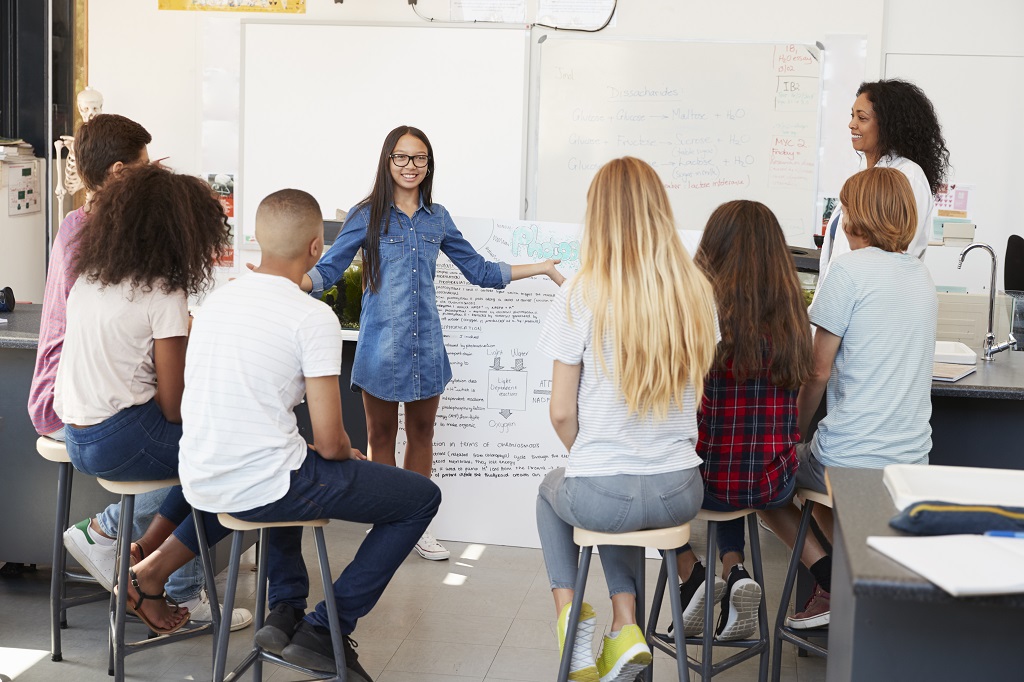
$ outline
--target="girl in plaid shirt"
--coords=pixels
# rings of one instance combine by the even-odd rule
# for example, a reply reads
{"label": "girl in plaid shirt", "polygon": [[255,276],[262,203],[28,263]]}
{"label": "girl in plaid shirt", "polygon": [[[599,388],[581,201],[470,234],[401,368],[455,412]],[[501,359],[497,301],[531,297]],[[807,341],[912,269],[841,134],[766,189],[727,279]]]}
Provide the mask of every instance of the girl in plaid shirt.
{"label": "girl in plaid shirt", "polygon": [[[788,504],[794,491],[797,462],[795,448],[800,439],[796,405],[798,389],[810,371],[811,351],[810,326],[799,282],[781,227],[771,210],[761,203],[742,200],[722,204],[710,217],[694,260],[711,281],[715,294],[722,338],[718,346],[715,362],[705,379],[699,424],[698,452],[705,485],[703,508],[714,511],[775,508]],[[721,612],[715,635],[721,641],[747,638],[755,630],[762,589],[743,568],[744,520],[718,523],[717,541],[723,566],[723,581],[716,584],[714,594],[721,602]],[[678,560],[686,635],[699,636],[703,630],[705,568],[687,545]]]}

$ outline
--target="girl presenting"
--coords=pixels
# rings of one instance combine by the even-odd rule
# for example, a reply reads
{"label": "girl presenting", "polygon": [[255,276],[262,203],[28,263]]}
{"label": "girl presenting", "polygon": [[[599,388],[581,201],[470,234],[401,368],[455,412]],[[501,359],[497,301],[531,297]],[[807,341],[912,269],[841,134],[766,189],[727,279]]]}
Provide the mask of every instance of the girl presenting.
{"label": "girl presenting", "polygon": [[[483,287],[504,288],[510,281],[545,274],[559,285],[564,279],[556,269],[557,259],[524,266],[485,260],[462,235],[445,208],[431,200],[435,163],[433,149],[423,131],[403,125],[388,133],[381,150],[375,182],[369,196],[352,208],[336,241],[302,283],[316,296],[339,280],[360,246],[363,250],[364,284],[359,341],[353,366],[352,385],[362,390],[367,426],[369,454],[372,461],[394,465],[398,422],[398,403],[404,403],[406,436],[405,469],[431,476],[433,428],[441,394],[452,376],[435,299],[434,275],[440,251],[456,265],[470,283]],[[449,553],[427,530],[415,547],[420,556],[433,560],[448,559]]]}

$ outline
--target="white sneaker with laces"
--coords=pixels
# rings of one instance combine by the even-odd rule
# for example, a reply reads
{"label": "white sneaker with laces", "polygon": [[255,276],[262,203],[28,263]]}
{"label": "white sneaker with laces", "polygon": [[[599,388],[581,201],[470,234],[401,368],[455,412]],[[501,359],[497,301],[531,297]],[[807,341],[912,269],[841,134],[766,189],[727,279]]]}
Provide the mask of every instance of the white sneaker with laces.
{"label": "white sneaker with laces", "polygon": [[86,519],[68,528],[63,534],[63,542],[68,552],[102,587],[108,591],[112,590],[116,564],[116,542],[105,538],[94,538],[94,532],[90,527],[91,519]]}
{"label": "white sneaker with laces", "polygon": [[[203,588],[200,595],[179,605],[188,609],[193,622],[212,622],[212,611],[207,590]],[[244,608],[234,608],[231,619],[230,631],[236,631],[248,627],[254,620],[251,612]]]}
{"label": "white sneaker with laces", "polygon": [[450,558],[450,552],[434,538],[430,531],[426,530],[416,544],[415,547],[416,552],[422,557],[429,560],[444,560]]}

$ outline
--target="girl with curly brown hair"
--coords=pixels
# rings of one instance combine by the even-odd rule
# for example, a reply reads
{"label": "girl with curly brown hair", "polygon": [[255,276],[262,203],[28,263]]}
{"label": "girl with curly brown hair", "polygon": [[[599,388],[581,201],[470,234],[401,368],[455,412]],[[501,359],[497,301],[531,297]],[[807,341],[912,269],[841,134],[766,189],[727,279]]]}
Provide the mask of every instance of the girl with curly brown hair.
{"label": "girl with curly brown hair", "polygon": [[[77,279],[68,297],[66,334],[55,386],[55,409],[65,423],[68,455],[77,469],[91,475],[118,481],[169,479],[177,476],[185,354],[189,323],[187,298],[208,288],[213,279],[213,262],[231,246],[230,229],[218,199],[203,181],[149,164],[127,169],[97,196],[89,221],[78,237],[78,256],[74,270]],[[187,611],[168,607],[161,596],[142,608],[147,586],[134,585],[128,589],[133,609],[157,633],[179,629],[188,620]],[[191,512],[179,486],[168,494],[158,516],[134,549],[158,547]]]}

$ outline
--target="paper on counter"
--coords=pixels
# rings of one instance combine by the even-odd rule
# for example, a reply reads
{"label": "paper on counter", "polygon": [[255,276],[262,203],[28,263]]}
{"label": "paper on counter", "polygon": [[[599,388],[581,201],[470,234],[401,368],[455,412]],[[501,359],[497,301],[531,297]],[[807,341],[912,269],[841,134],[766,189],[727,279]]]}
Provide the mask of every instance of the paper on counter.
{"label": "paper on counter", "polygon": [[880,552],[910,570],[920,575],[954,597],[982,596],[1024,593],[1024,539],[987,537],[979,535],[946,535],[944,536],[909,537],[873,536],[867,538],[868,546]]}
{"label": "paper on counter", "polygon": [[955,504],[977,504],[1016,507],[1024,507],[1024,471],[974,467],[894,464],[884,467],[883,481],[897,509],[901,511],[912,503],[934,500]]}

